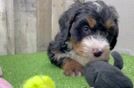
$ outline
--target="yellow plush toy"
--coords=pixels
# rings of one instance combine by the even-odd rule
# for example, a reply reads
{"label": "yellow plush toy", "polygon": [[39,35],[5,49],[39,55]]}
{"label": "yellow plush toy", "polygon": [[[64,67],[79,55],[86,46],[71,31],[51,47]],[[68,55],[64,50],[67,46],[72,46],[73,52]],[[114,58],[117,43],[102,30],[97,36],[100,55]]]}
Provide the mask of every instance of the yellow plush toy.
{"label": "yellow plush toy", "polygon": [[40,75],[36,75],[38,76],[35,76],[27,80],[26,81],[23,86],[23,88],[56,88],[54,81],[50,78],[52,77]]}

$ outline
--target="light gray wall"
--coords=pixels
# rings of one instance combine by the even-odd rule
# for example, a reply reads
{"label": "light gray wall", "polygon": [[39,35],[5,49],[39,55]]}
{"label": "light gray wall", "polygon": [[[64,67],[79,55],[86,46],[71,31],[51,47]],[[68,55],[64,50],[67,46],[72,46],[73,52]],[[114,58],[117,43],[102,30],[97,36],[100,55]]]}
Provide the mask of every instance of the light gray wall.
{"label": "light gray wall", "polygon": [[120,19],[119,17],[119,22],[120,32],[119,37],[116,49],[120,51],[129,53],[134,55],[134,0],[109,0],[109,3],[113,4],[117,9],[117,10],[119,14]]}

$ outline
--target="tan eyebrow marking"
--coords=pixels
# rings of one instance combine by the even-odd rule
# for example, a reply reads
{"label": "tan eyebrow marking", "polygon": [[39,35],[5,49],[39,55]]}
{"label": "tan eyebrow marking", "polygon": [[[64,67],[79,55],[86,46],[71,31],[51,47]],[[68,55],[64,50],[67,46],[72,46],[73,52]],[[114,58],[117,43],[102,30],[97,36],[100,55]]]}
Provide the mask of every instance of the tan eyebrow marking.
{"label": "tan eyebrow marking", "polygon": [[88,20],[88,23],[91,28],[95,28],[94,27],[96,24],[96,20],[92,17],[90,17],[86,20]]}
{"label": "tan eyebrow marking", "polygon": [[113,20],[109,19],[105,22],[105,25],[104,23],[105,27],[109,29],[110,28],[113,26],[114,26],[114,24]]}

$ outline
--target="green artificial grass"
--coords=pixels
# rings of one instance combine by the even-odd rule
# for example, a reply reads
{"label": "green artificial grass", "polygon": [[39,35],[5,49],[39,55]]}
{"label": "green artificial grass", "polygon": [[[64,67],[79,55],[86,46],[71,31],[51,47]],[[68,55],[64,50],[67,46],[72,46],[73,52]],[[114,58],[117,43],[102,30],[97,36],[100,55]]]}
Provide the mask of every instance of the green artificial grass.
{"label": "green artificial grass", "polygon": [[[68,77],[63,75],[63,71],[57,67],[53,65],[50,63],[46,54],[47,53],[35,53],[33,54],[28,54],[16,55],[0,56],[0,65],[2,68],[4,74],[3,74],[5,79],[9,81],[14,87],[15,88],[21,88],[25,80],[36,75],[49,75],[54,80],[56,84],[56,88],[90,88],[83,77]],[[134,62],[134,58],[133,56],[125,55],[123,53],[124,62],[124,66],[123,71],[126,75],[132,79],[132,80],[134,84],[134,68],[133,64]]]}
{"label": "green artificial grass", "polygon": [[54,80],[56,84],[56,88],[88,88],[86,82],[83,77],[75,77],[77,78],[71,77],[67,77],[63,75],[63,71],[57,67],[53,65],[50,63],[46,54],[47,53],[36,53],[34,54],[25,54],[21,55],[5,56],[0,56],[0,66],[2,67],[4,75],[4,78],[8,80],[14,87],[15,88],[21,88],[21,87],[25,80],[36,75],[46,75],[50,76]]}

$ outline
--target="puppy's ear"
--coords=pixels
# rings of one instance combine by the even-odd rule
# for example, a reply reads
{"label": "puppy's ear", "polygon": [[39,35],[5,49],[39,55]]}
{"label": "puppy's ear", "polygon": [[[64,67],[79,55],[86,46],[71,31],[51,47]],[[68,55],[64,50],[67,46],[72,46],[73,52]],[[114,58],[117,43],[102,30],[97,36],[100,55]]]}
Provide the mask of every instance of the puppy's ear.
{"label": "puppy's ear", "polygon": [[77,15],[77,11],[79,7],[80,3],[76,3],[74,4],[73,4],[71,8],[64,12],[62,16],[60,17],[59,21],[59,25],[62,39],[62,42],[63,40],[65,43],[66,39],[67,41],[70,35],[69,31],[70,33],[70,29],[72,25],[76,15]]}
{"label": "puppy's ear", "polygon": [[112,30],[114,30],[113,37],[110,43],[110,50],[114,49],[115,46],[117,42],[119,32],[118,23],[116,23],[116,24],[113,28]]}
{"label": "puppy's ear", "polygon": [[111,51],[115,46],[116,45],[119,32],[118,21],[118,17],[119,17],[117,12],[115,8],[111,6],[110,5],[109,9],[111,12],[111,17],[115,25],[114,25],[113,29],[114,31],[113,38],[110,44],[111,47],[110,48]]}
{"label": "puppy's ear", "polygon": [[111,43],[110,44],[110,50],[114,49],[115,46],[117,42],[117,35],[114,35]]}
{"label": "puppy's ear", "polygon": [[110,50],[114,49],[115,45],[116,45],[119,32],[118,23],[116,23],[116,24],[113,28],[112,30],[114,30],[113,37],[110,43]]}

